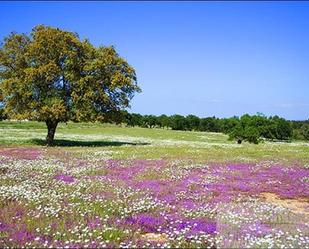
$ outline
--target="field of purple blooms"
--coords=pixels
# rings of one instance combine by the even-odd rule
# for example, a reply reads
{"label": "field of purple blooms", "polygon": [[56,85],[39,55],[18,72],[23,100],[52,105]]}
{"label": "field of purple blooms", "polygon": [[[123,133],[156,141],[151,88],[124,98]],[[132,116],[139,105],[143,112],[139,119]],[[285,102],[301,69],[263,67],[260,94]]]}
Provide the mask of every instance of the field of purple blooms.
{"label": "field of purple blooms", "polygon": [[[309,165],[302,161],[297,160],[297,152],[294,158],[287,160],[275,160],[270,158],[258,160],[211,160],[194,159],[194,146],[183,144],[178,148],[191,153],[191,157],[186,154],[177,158],[165,154],[161,157],[152,159],[138,158],[138,146],[134,145],[95,147],[57,147],[49,148],[41,146],[0,145],[0,247],[39,247],[92,248],[117,247],[214,248],[309,248]],[[145,153],[155,149],[153,145],[142,145]],[[120,149],[133,147],[133,151],[123,154]],[[175,145],[166,144],[161,146],[167,150]],[[221,151],[229,150],[222,146]]]}

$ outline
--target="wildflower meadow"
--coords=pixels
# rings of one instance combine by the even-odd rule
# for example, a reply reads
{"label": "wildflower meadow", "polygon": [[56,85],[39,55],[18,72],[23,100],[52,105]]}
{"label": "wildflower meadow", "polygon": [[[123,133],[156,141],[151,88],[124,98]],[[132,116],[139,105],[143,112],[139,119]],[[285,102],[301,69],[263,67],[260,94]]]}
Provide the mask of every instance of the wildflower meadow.
{"label": "wildflower meadow", "polygon": [[159,247],[168,248],[309,248],[309,144],[302,142],[264,142],[257,145],[246,143],[239,144],[228,140],[227,135],[202,132],[189,132],[158,129],[132,128],[110,125],[75,123],[61,124],[55,140],[56,147],[47,147],[40,144],[45,138],[44,124],[36,122],[16,122],[2,121],[0,125],[0,247],[79,248],[108,248],[112,247],[131,248]]}

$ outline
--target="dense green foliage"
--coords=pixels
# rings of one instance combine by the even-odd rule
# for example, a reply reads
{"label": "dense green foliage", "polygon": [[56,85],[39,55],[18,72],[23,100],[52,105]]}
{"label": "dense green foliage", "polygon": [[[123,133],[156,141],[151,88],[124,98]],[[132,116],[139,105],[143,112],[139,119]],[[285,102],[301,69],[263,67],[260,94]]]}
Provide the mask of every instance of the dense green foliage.
{"label": "dense green foliage", "polygon": [[299,121],[302,125],[298,127],[300,133],[298,137],[295,137],[296,129],[294,126],[294,121],[288,121],[277,116],[271,117],[266,117],[263,115],[251,115],[246,114],[241,117],[221,118],[212,117],[202,118],[192,115],[184,116],[175,114],[171,116],[163,115],[158,116],[150,115],[142,115],[134,113],[123,112],[123,121],[129,126],[139,126],[149,128],[170,128],[174,130],[203,131],[210,132],[221,132],[229,135],[230,139],[234,139],[241,143],[242,141],[246,141],[257,144],[261,139],[278,140],[291,140],[292,138],[301,139],[309,139],[309,124]]}
{"label": "dense green foliage", "polygon": [[305,121],[294,121],[292,122],[293,132],[293,138],[296,139],[302,139],[309,140],[309,120]]}
{"label": "dense green foliage", "polygon": [[7,115],[4,113],[4,109],[0,108],[0,121],[3,120],[7,119]]}
{"label": "dense green foliage", "polygon": [[40,25],[35,27],[30,35],[11,33],[4,41],[0,48],[0,101],[3,105],[4,114],[14,119],[26,119],[44,121],[48,128],[47,143],[52,144],[56,128],[59,122],[65,122],[69,120],[80,121],[102,121],[117,120],[119,111],[129,106],[129,102],[135,92],[140,90],[136,84],[136,77],[134,69],[122,58],[118,55],[113,47],[95,47],[87,40],[81,41],[76,33],[69,32],[54,28]]}

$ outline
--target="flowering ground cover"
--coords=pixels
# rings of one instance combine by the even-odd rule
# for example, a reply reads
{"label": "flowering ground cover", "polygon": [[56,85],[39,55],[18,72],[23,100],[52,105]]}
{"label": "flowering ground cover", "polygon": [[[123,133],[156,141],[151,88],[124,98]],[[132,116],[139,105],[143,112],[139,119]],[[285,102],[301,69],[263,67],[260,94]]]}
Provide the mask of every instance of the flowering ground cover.
{"label": "flowering ground cover", "polygon": [[[126,247],[253,248],[309,248],[309,146],[305,143],[274,143],[266,142],[260,145],[237,145],[229,141],[221,134],[182,132],[115,127],[111,126],[101,127],[94,125],[93,130],[85,124],[68,127],[63,126],[56,135],[59,146],[51,148],[37,145],[38,140],[33,140],[34,135],[42,139],[44,135],[39,124],[30,123],[12,126],[0,125],[2,146],[0,144],[0,247],[65,247],[69,248]],[[35,128],[30,139],[26,136],[31,124]]]}

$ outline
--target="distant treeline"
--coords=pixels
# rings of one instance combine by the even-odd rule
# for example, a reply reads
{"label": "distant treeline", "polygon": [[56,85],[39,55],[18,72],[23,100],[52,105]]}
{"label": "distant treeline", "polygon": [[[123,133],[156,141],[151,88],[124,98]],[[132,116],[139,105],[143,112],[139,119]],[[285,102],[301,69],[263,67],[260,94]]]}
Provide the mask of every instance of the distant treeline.
{"label": "distant treeline", "polygon": [[[309,140],[309,120],[301,121],[292,121],[276,116],[267,117],[263,114],[251,115],[246,114],[240,117],[235,116],[230,118],[222,118],[212,117],[200,118],[194,115],[183,116],[178,114],[169,116],[163,114],[159,116],[151,115],[143,115],[135,113],[129,113],[126,111],[122,111],[118,119],[118,123],[124,123],[128,126],[137,126],[147,128],[157,128],[177,130],[188,131],[218,132],[228,134],[231,139],[236,140],[239,144],[243,141],[247,141],[251,143],[258,143],[263,139],[276,141],[305,140]],[[0,120],[8,118],[2,113],[0,108]]]}
{"label": "distant treeline", "polygon": [[157,116],[153,115],[140,115],[142,114],[123,112],[123,122],[130,126],[138,126],[148,128],[161,128],[188,131],[195,131],[218,132],[229,134],[230,139],[235,139],[240,143],[243,141],[247,141],[253,143],[258,143],[261,139],[278,140],[289,140],[293,139],[300,140],[309,140],[309,120],[303,121],[290,121],[277,116],[267,117],[262,114],[254,115],[251,116],[247,114],[240,117],[235,116],[230,118],[222,118],[212,117],[200,118],[194,115],[183,116],[178,114],[170,116],[164,115]]}

